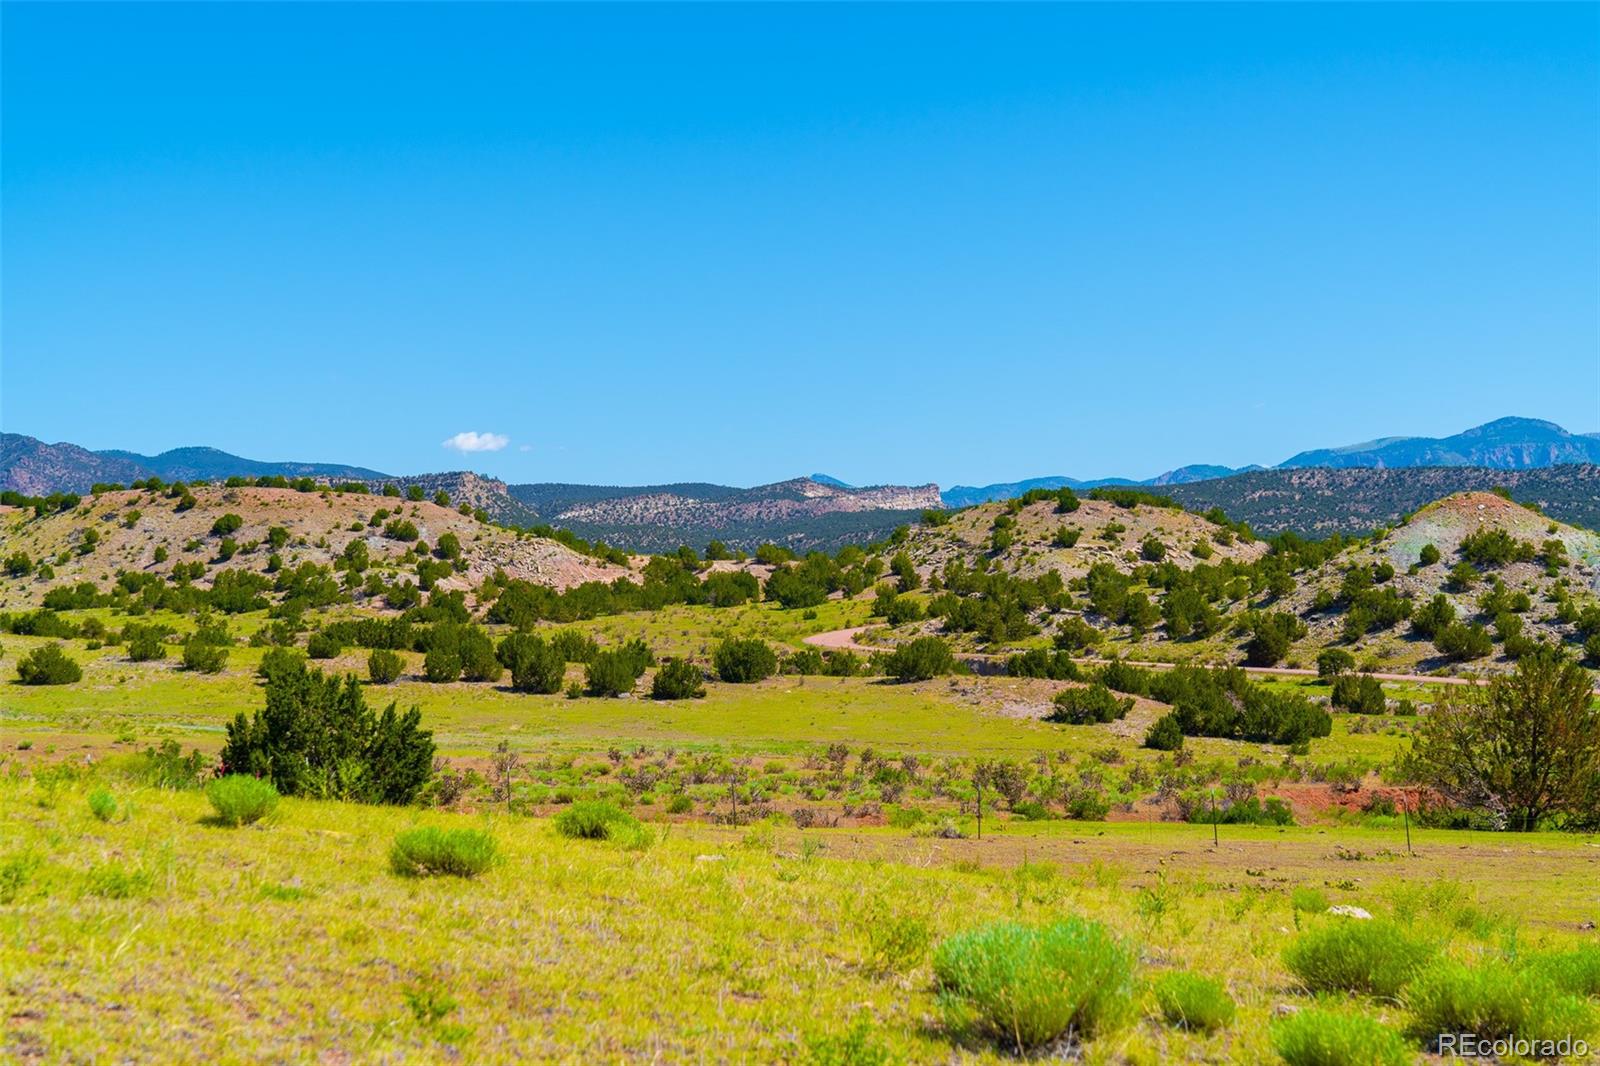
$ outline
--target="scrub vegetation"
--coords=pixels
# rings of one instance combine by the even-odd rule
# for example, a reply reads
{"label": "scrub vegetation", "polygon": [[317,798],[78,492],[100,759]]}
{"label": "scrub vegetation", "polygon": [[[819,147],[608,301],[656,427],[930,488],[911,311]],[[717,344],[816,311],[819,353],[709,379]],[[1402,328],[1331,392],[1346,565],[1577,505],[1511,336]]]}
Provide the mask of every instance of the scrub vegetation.
{"label": "scrub vegetation", "polygon": [[989,1062],[1074,1054],[1092,1062],[1404,1063],[1437,1050],[1438,1035],[1597,1038],[1600,733],[1587,645],[1600,626],[1589,537],[1493,495],[1468,528],[1451,500],[1365,539],[1256,538],[1247,526],[1137,491],[1049,492],[929,518],[878,543],[800,556],[773,544],[742,558],[716,545],[645,557],[496,526],[467,507],[330,486],[148,485],[1,511],[0,642],[0,851],[0,959],[4,1055],[30,1061],[282,1060]]}

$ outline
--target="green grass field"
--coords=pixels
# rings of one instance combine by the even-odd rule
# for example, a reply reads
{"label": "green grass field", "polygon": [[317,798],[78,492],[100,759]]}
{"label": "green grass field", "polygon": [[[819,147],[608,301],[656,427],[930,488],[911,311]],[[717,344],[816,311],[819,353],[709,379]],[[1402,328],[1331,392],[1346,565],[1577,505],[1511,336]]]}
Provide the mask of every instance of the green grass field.
{"label": "green grass field", "polygon": [[[42,782],[12,773],[0,785],[0,819],[8,828],[0,870],[0,961],[5,1053],[19,1061],[638,1061],[999,1062],[1010,1056],[947,1032],[929,969],[930,945],[957,931],[1005,917],[1035,923],[1074,914],[1099,919],[1138,948],[1137,1016],[1084,1048],[1087,1062],[1270,1061],[1274,1010],[1307,1005],[1279,956],[1312,916],[1292,909],[1291,890],[1302,887],[1397,918],[1461,959],[1576,943],[1578,922],[1599,912],[1600,852],[1572,837],[1417,832],[1410,858],[1392,834],[1225,828],[1215,849],[1207,827],[1164,825],[1008,827],[981,840],[940,841],[887,830],[860,832],[653,826],[648,846],[565,840],[539,819],[285,801],[268,823],[237,830],[210,825],[201,795],[115,786],[122,813],[105,823],[90,815],[82,781]],[[498,842],[503,861],[477,880],[400,878],[385,859],[394,833],[418,824],[484,827]],[[1152,977],[1182,967],[1221,979],[1240,1005],[1237,1020],[1218,1034],[1189,1034],[1158,1021],[1147,986]],[[856,1026],[876,1058],[831,1058],[833,1038]],[[1336,1003],[1398,1025],[1405,1007],[1342,995]],[[1375,857],[1340,858],[1333,845]]]}
{"label": "green grass field", "polygon": [[[1378,789],[1375,773],[1405,748],[1408,719],[1336,714],[1333,734],[1296,760],[1273,746],[1191,737],[1183,761],[1139,747],[1143,724],[1162,707],[1142,702],[1123,723],[1069,727],[1039,720],[1060,682],[970,675],[897,685],[879,678],[775,677],[753,685],[710,684],[705,699],[674,702],[522,695],[499,685],[421,682],[414,652],[401,682],[366,691],[371,704],[418,705],[446,761],[485,774],[502,741],[522,760],[512,809],[493,801],[483,779],[447,808],[384,808],[286,798],[266,822],[234,830],[215,823],[203,793],[149,787],[138,752],[167,740],[214,755],[231,718],[261,706],[260,648],[234,646],[224,673],[204,676],[67,641],[86,676],[71,686],[0,686],[0,1055],[23,1062],[696,1061],[856,1064],[1011,1060],[1006,1048],[959,1028],[937,989],[932,960],[942,939],[1003,918],[1038,925],[1076,915],[1103,922],[1138,959],[1127,1019],[1070,1050],[1090,1063],[1275,1062],[1281,1015],[1315,1003],[1285,966],[1282,952],[1332,904],[1354,904],[1413,931],[1446,958],[1478,963],[1591,942],[1600,904],[1600,842],[1573,834],[1495,834],[1411,828],[1328,791],[1336,779]],[[581,623],[605,645],[641,636],[657,650],[702,656],[721,636],[755,634],[792,647],[809,633],[864,622],[865,605],[834,602],[816,613],[688,608]],[[1097,779],[1111,801],[1109,821],[1027,820],[990,802],[980,838],[966,778],[976,758],[1010,758],[1041,780]],[[1295,826],[1213,826],[1160,820],[1156,783],[1173,775],[1193,784],[1245,780],[1296,805]],[[477,879],[413,879],[392,873],[387,855],[396,833],[418,826],[481,828],[494,836],[501,860]],[[1191,1032],[1163,1022],[1154,988],[1161,975],[1185,969],[1220,980],[1239,1005],[1236,1018],[1216,1033]],[[647,829],[623,842],[572,840],[555,833],[551,816],[590,796],[622,803]],[[1406,1001],[1337,994],[1320,1002],[1400,1030],[1412,1016]],[[871,771],[905,757],[917,768],[892,795]],[[1261,684],[1319,696],[1328,689],[1316,679],[1266,678]],[[5,637],[6,673],[40,639]],[[350,652],[321,666],[364,673],[365,652]],[[722,825],[737,792],[754,824]],[[1390,696],[1427,698],[1417,685],[1391,685]],[[240,636],[262,622],[252,615],[232,622]]]}

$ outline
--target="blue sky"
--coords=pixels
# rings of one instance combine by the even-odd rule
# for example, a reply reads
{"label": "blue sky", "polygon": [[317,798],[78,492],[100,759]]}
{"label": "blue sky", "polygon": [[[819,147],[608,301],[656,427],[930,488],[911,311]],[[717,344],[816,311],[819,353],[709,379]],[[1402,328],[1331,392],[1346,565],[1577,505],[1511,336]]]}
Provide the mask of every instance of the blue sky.
{"label": "blue sky", "polygon": [[[1442,435],[1509,413],[1600,429],[1600,5],[879,6],[8,5],[4,6],[0,418],[6,431],[143,452],[204,443],[257,458],[340,460],[398,473],[468,467],[516,481],[755,483],[820,470],[857,482],[983,482],[1046,474],[1148,476],[1185,462],[1274,463],[1299,450],[1396,433]],[[499,448],[461,454],[440,444],[466,431]]]}

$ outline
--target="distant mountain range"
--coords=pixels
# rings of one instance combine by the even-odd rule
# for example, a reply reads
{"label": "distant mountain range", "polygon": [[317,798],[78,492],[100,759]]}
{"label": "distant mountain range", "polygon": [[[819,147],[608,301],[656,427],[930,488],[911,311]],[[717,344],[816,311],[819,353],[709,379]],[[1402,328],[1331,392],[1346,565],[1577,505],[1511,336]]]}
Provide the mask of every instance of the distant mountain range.
{"label": "distant mountain range", "polygon": [[571,530],[582,536],[641,550],[669,550],[685,543],[701,548],[712,538],[746,550],[768,540],[798,549],[829,548],[886,537],[897,526],[918,519],[923,511],[942,507],[937,485],[850,487],[835,479],[814,476],[745,489],[700,483],[608,488],[588,485],[532,484],[509,486],[509,495],[541,522]]}
{"label": "distant mountain range", "polygon": [[700,547],[713,538],[747,549],[770,539],[804,551],[879,538],[931,508],[957,508],[1020,495],[1030,489],[1130,485],[1157,488],[1194,508],[1220,507],[1264,532],[1292,529],[1310,534],[1365,531],[1450,492],[1505,486],[1546,507],[1555,518],[1600,527],[1600,434],[1573,434],[1550,422],[1507,417],[1447,438],[1394,437],[1344,447],[1301,452],[1273,469],[1189,465],[1150,479],[1044,477],[940,492],[937,485],[856,487],[823,473],[748,489],[700,482],[638,486],[603,486],[553,483],[512,484],[464,471],[396,477],[362,467],[331,463],[262,462],[203,447],[179,448],[153,456],[118,450],[93,452],[68,443],[50,444],[17,434],[0,434],[0,487],[32,495],[88,490],[93,483],[127,483],[155,475],[167,480],[213,480],[234,476],[311,477],[438,489],[511,525],[548,524],[635,550],[667,550],[685,543]]}
{"label": "distant mountain range", "polygon": [[46,495],[53,492],[84,492],[96,483],[129,483],[157,476],[165,480],[207,480],[238,476],[320,477],[353,480],[380,479],[388,475],[373,470],[340,464],[254,461],[208,447],[184,447],[149,456],[122,450],[91,451],[69,443],[46,444],[32,437],[6,433],[0,435],[0,487],[32,495]]}
{"label": "distant mountain range", "polygon": [[1519,502],[1537,504],[1550,518],[1600,531],[1600,466],[1590,463],[1511,469],[1478,466],[1301,468],[1261,470],[1161,489],[1192,511],[1221,507],[1231,518],[1248,521],[1257,532],[1269,534],[1289,530],[1317,538],[1331,533],[1364,534],[1381,525],[1391,525],[1436,499],[1459,492],[1505,489]]}
{"label": "distant mountain range", "polygon": [[[1274,467],[1278,470],[1309,468],[1391,468],[1468,466],[1505,470],[1531,469],[1566,464],[1600,463],[1600,433],[1574,434],[1549,421],[1508,416],[1445,438],[1391,437],[1352,445],[1300,452]],[[1083,480],[1059,476],[981,486],[954,486],[942,492],[946,507],[964,507],[991,500],[1011,498],[1034,488],[1091,488],[1110,485],[1173,486],[1236,476],[1266,469],[1255,465],[1238,468],[1199,464],[1181,467],[1154,478],[1137,481],[1121,478]]]}

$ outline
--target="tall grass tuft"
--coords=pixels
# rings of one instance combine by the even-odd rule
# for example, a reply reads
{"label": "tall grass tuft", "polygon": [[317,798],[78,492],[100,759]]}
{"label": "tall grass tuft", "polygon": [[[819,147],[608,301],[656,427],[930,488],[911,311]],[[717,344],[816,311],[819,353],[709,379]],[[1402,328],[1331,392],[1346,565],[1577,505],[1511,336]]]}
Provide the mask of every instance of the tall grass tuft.
{"label": "tall grass tuft", "polygon": [[496,860],[497,848],[493,838],[481,830],[463,828],[443,830],[433,827],[422,827],[401,832],[396,836],[390,851],[390,866],[398,875],[415,877],[444,875],[471,878],[487,870]]}
{"label": "tall grass tuft", "polygon": [[1227,1027],[1234,1020],[1236,1005],[1220,981],[1189,972],[1171,972],[1161,976],[1153,986],[1159,1008],[1167,1023],[1177,1027],[1209,1032]]}
{"label": "tall grass tuft", "polygon": [[1283,954],[1288,969],[1313,993],[1340,991],[1368,994],[1382,998],[1394,998],[1434,954],[1434,947],[1387,920],[1334,917],[1320,922],[1301,935]]}
{"label": "tall grass tuft", "polygon": [[87,798],[89,808],[93,816],[100,821],[109,822],[117,815],[118,805],[113,793],[102,787],[90,792]]}
{"label": "tall grass tuft", "polygon": [[869,1016],[863,1012],[857,1015],[849,1028],[838,1034],[816,1034],[807,1039],[810,1066],[889,1066],[897,1060],[878,1035]]}
{"label": "tall grass tuft", "polygon": [[277,806],[279,794],[270,781],[245,775],[230,775],[211,782],[206,789],[206,793],[219,821],[228,826],[238,827],[253,824],[270,815]]}
{"label": "tall grass tuft", "polygon": [[1528,961],[1530,968],[1564,993],[1577,996],[1600,997],[1600,945],[1586,944],[1566,951],[1545,953],[1532,956]]}
{"label": "tall grass tuft", "polygon": [[1300,1011],[1275,1023],[1272,1030],[1272,1040],[1275,1048],[1288,1066],[1409,1066],[1416,1058],[1400,1034],[1367,1016],[1313,1008]]}
{"label": "tall grass tuft", "polygon": [[1539,969],[1496,960],[1473,966],[1445,961],[1419,975],[1407,991],[1406,1004],[1414,1015],[1408,1029],[1413,1037],[1432,1047],[1441,1034],[1474,1034],[1485,1042],[1513,1036],[1528,1041],[1583,1039],[1596,1028],[1595,1009],[1579,996],[1566,994]]}
{"label": "tall grass tuft", "polygon": [[635,818],[609,801],[589,800],[574,803],[560,812],[554,820],[554,827],[561,836],[574,839],[596,839],[623,840],[633,837],[640,823]]}
{"label": "tall grass tuft", "polygon": [[1038,928],[1011,922],[998,922],[948,938],[936,948],[933,964],[946,1014],[953,1029],[993,1039],[1021,1053],[1071,1035],[1086,1039],[1120,1026],[1132,1015],[1135,954],[1098,922],[1071,918]]}

